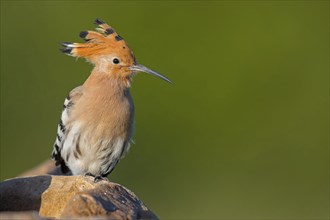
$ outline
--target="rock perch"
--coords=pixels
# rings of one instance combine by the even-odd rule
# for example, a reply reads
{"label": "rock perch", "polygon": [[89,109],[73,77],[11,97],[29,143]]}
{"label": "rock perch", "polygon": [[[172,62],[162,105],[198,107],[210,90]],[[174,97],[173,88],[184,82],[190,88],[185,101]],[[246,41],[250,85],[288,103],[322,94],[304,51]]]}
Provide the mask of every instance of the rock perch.
{"label": "rock perch", "polygon": [[0,219],[17,219],[21,218],[28,219],[38,219],[57,218],[66,219],[70,218],[105,219],[125,219],[138,220],[146,219],[155,220],[159,218],[151,211],[137,198],[135,194],[121,185],[103,180],[95,184],[92,177],[82,176],[66,176],[44,175],[38,176],[15,178],[0,182]]}

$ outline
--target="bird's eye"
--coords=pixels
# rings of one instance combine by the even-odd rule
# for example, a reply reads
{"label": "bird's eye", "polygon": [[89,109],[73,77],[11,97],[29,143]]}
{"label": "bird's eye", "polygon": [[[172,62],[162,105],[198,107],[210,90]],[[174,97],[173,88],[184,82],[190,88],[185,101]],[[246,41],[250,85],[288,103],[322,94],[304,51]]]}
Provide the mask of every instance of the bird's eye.
{"label": "bird's eye", "polygon": [[114,64],[119,64],[120,62],[118,58],[114,58],[113,61]]}

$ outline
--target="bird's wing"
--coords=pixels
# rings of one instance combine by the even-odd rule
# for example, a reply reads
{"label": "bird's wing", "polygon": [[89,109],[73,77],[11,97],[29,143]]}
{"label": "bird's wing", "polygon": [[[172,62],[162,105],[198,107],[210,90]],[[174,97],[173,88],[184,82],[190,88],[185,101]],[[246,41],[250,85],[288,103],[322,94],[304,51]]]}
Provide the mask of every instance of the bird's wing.
{"label": "bird's wing", "polygon": [[55,165],[60,165],[63,173],[68,173],[69,169],[66,165],[64,160],[61,155],[61,151],[63,146],[64,140],[67,134],[67,130],[66,126],[69,120],[72,107],[78,102],[81,97],[83,93],[82,85],[72,90],[67,97],[64,102],[63,109],[61,116],[61,118],[58,125],[57,132],[56,140],[54,144],[53,150],[51,156],[51,158],[55,161]]}

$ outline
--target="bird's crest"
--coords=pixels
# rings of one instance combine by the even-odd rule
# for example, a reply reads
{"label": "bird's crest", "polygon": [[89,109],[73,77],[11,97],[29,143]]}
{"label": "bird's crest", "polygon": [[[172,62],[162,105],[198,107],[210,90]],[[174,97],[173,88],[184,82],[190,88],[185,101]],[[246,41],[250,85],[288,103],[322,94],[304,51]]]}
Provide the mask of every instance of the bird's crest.
{"label": "bird's crest", "polygon": [[124,56],[133,56],[133,55],[127,44],[120,35],[118,35],[116,31],[110,26],[101,20],[96,18],[95,23],[98,26],[95,31],[83,31],[78,35],[86,41],[83,43],[78,43],[64,42],[61,44],[65,47],[60,49],[63,53],[76,57],[82,57],[94,63],[94,59],[99,57],[103,55],[114,53],[118,53]]}

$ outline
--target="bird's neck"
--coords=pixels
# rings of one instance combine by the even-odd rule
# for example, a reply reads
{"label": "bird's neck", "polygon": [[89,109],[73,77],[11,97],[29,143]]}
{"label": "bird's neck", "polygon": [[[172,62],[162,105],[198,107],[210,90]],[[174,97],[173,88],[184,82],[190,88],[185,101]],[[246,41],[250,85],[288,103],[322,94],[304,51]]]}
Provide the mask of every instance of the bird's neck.
{"label": "bird's neck", "polygon": [[116,76],[116,74],[107,73],[103,73],[96,71],[92,71],[91,75],[88,78],[83,85],[86,90],[92,91],[103,92],[100,94],[105,94],[112,95],[116,94],[119,95],[125,93],[129,93],[130,84],[131,79],[129,77],[129,79],[124,77]]}

